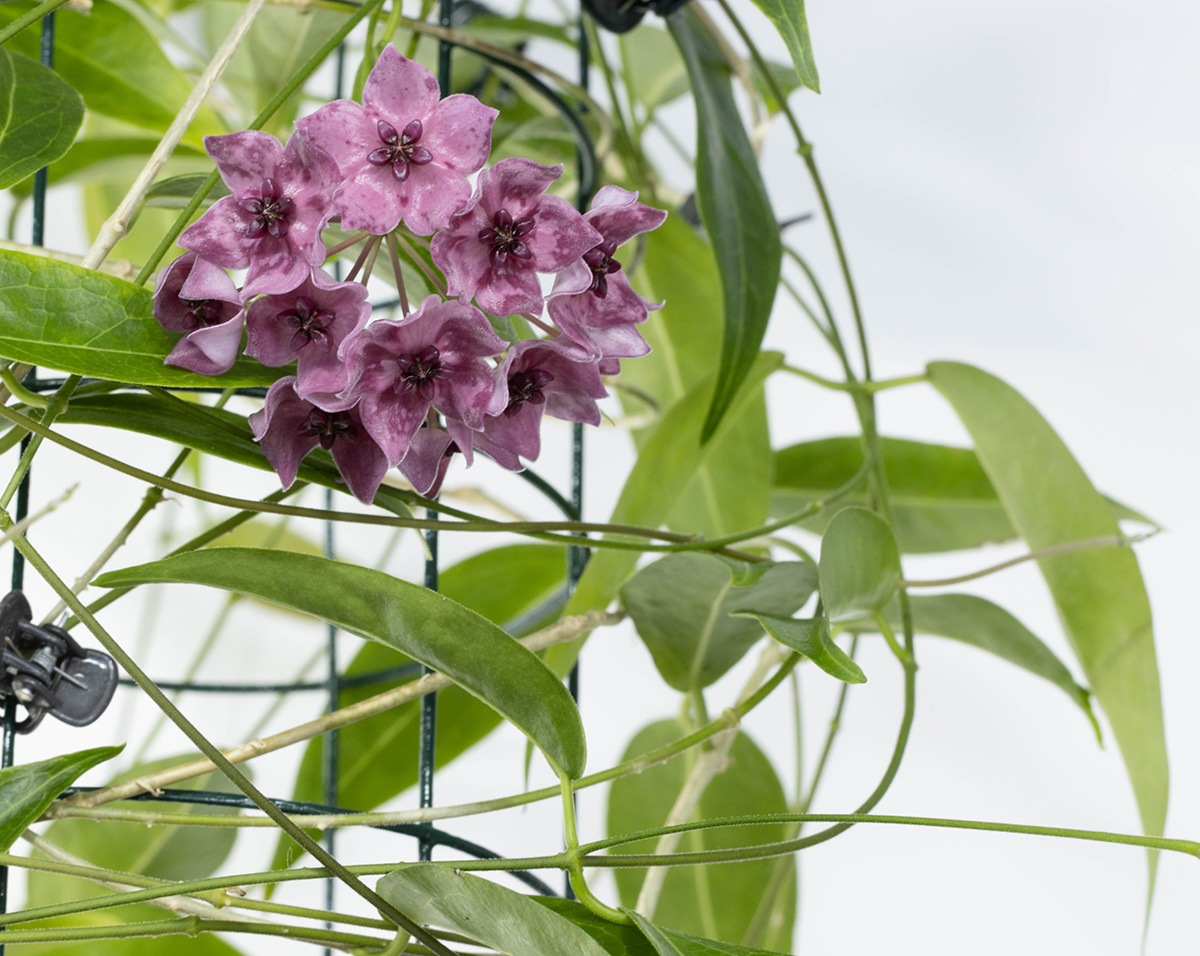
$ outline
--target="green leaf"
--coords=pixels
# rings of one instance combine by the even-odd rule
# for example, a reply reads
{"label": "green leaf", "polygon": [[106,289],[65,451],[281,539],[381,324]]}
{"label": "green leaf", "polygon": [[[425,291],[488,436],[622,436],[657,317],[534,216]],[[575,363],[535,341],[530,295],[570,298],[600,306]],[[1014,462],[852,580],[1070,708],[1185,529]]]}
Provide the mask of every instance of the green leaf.
{"label": "green leaf", "polygon": [[[1161,835],[1165,819],[1168,793],[1168,767],[1150,606],[1136,556],[1130,548],[1110,548],[1069,553],[1038,561],[1070,642],[1094,696],[1107,715],[1130,776],[1145,834]],[[1080,539],[1118,534],[1119,528],[1108,503],[1097,491],[1051,426],[1019,393],[992,375],[965,364],[938,362],[927,367],[932,383],[952,405],[973,439],[980,459],[1019,533],[1034,551]],[[1150,854],[1151,893],[1156,857]]]}
{"label": "green leaf", "polygon": [[[1089,691],[1075,682],[1070,672],[1049,647],[1005,609],[981,597],[963,594],[910,595],[909,600],[914,632],[954,639],[989,652],[1043,678],[1061,689],[1082,709],[1099,733],[1091,707]],[[890,626],[898,632],[903,628],[898,605],[892,601],[883,613]]]}
{"label": "green leaf", "polygon": [[808,619],[797,619],[773,617],[761,614],[753,614],[773,637],[786,646],[802,654],[827,673],[839,680],[849,683],[866,683],[866,678],[858,664],[837,646],[830,635],[828,621],[823,617]]}
{"label": "green leaf", "polygon": [[[713,378],[699,384],[664,416],[643,448],[626,482],[612,516],[611,523],[632,524],[653,527],[661,525],[672,508],[671,495],[663,491],[686,486],[711,459],[715,447],[719,447],[727,429],[734,428],[743,409],[760,396],[763,381],[782,362],[779,353],[769,352],[760,356],[712,441],[702,446],[700,434],[713,391]],[[637,563],[638,552],[609,549],[594,553],[565,612],[573,614],[606,607]],[[557,673],[566,674],[577,655],[581,642],[549,648],[546,659]]]}
{"label": "green leaf", "polygon": [[[73,398],[67,409],[59,418],[60,422],[119,428],[161,438],[204,453],[264,470],[272,470],[253,437],[245,416],[191,402],[171,402],[145,394],[114,394]],[[329,454],[315,448],[300,465],[297,479],[348,493]],[[402,517],[413,516],[401,493],[384,485],[376,492],[376,505]]]}
{"label": "green leaf", "polygon": [[[49,166],[48,180],[57,185],[69,182],[87,184],[101,182],[117,183],[127,190],[129,183],[143,167],[159,143],[159,139],[141,136],[95,135],[89,128],[89,135],[76,140],[63,157]],[[210,167],[211,163],[203,152],[185,144],[179,144],[168,163],[167,169],[178,163]],[[13,194],[24,198],[32,194],[33,180],[28,179],[13,187]],[[89,127],[99,125],[89,121]]]}
{"label": "green leaf", "polygon": [[817,587],[816,568],[807,562],[786,562],[773,565],[750,586],[736,586],[730,566],[713,555],[687,552],[667,555],[643,569],[621,587],[621,599],[665,682],[683,692],[699,690],[720,678],[763,636],[763,630],[750,619],[730,616],[745,609],[783,616],[794,613],[807,602]]}
{"label": "green leaf", "polygon": [[782,249],[778,226],[731,90],[730,70],[720,50],[691,9],[685,7],[668,16],[668,23],[687,65],[695,99],[697,114],[696,196],[700,216],[713,243],[722,284],[724,307],[724,332],[718,381],[701,439],[708,442],[752,366],[766,330],[779,279]]}
{"label": "green leaf", "polygon": [[195,583],[246,594],[314,615],[346,631],[384,643],[435,669],[495,709],[536,743],[553,765],[573,777],[582,775],[586,759],[586,745],[578,709],[564,686],[537,657],[485,618],[440,594],[376,571],[306,555],[250,549],[212,549],[180,555],[103,575],[95,582],[102,587],[120,587],[153,582]]}
{"label": "green leaf", "polygon": [[83,121],[83,100],[77,92],[51,69],[23,55],[0,48],[0,188],[6,188],[26,178],[66,153]]}
{"label": "green leaf", "polygon": [[87,770],[119,754],[122,746],[96,748],[52,758],[35,763],[15,766],[0,770],[0,851],[7,852],[21,833],[41,816],[57,796]]}
{"label": "green leaf", "polygon": [[210,378],[162,363],[179,338],[161,327],[152,315],[151,293],[144,288],[100,272],[24,253],[0,251],[0,357],[86,376],[116,381],[167,386],[236,386],[269,385],[282,373],[245,358],[238,359],[230,373]]}
{"label": "green leaf", "polygon": [[[903,553],[927,553],[972,549],[986,543],[1007,541],[1017,536],[1005,509],[973,450],[893,438],[882,438],[881,445],[888,478],[897,544]],[[771,497],[771,513],[774,518],[793,513],[842,486],[857,474],[864,462],[860,437],[825,438],[790,446],[775,453],[775,485]],[[865,488],[848,495],[835,505],[798,526],[820,534],[840,508],[867,503]],[[1118,503],[1111,503],[1117,518],[1154,524],[1147,518]]]}
{"label": "green leaf", "polygon": [[[156,181],[147,192],[145,199],[145,206],[153,208],[182,209],[188,205],[197,191],[209,177],[207,173],[185,173]],[[201,209],[207,208],[219,199],[231,195],[231,191],[223,181],[219,182],[210,190],[201,204]]]}
{"label": "green leaf", "polygon": [[[142,128],[166,131],[192,90],[191,81],[166,57],[157,38],[137,19],[116,3],[97,3],[85,14],[61,9],[56,18],[55,41],[55,70],[73,87],[82,93],[87,110],[123,120]],[[202,148],[202,135],[227,132],[211,108],[203,106],[184,140],[196,148]],[[34,58],[38,57],[38,31],[27,30],[10,40],[10,48]],[[35,5],[29,2],[0,3],[0,26],[6,26]]]}
{"label": "green leaf", "polygon": [[802,83],[815,92],[820,93],[818,73],[813,55],[804,8],[804,0],[753,0],[759,9],[769,18],[788,47],[797,75]]}
{"label": "green leaf", "polygon": [[667,31],[642,23],[638,28],[618,35],[628,90],[646,109],[648,115],[653,113],[657,108],[678,98],[689,91],[687,68],[678,50]]}
{"label": "green leaf", "polygon": [[884,608],[895,593],[901,577],[899,555],[894,538],[887,523],[877,515],[863,508],[848,508],[838,513],[823,537],[819,565],[820,588],[825,614],[831,624],[842,624],[870,617]]}
{"label": "green leaf", "polygon": [[529,897],[481,878],[435,864],[411,864],[389,872],[378,881],[377,889],[381,896],[417,922],[461,933],[499,952],[513,956],[607,956],[605,950],[587,933],[550,909],[540,906]]}
{"label": "green leaf", "polygon": [[[655,921],[678,931],[740,944],[753,925],[761,907],[781,904],[780,919],[771,921],[765,946],[789,948],[795,912],[794,857],[784,861],[764,860],[670,868],[655,913]],[[713,778],[700,799],[693,820],[787,812],[787,799],[770,761],[745,733],[739,733],[731,746],[729,766]],[[691,749],[675,759],[612,782],[607,811],[607,834],[613,836],[662,826],[698,755]],[[705,849],[726,849],[787,839],[790,834],[785,823],[694,831],[683,836],[679,848],[681,852]],[[682,720],[664,720],[648,725],[636,734],[620,760],[629,760],[682,737],[694,729]],[[645,870],[624,867],[613,869],[622,905],[633,907],[645,877]],[[622,853],[653,853],[656,838],[623,845]],[[767,889],[775,882],[780,892],[776,899],[768,899]],[[787,867],[780,881],[775,875],[779,865]]]}

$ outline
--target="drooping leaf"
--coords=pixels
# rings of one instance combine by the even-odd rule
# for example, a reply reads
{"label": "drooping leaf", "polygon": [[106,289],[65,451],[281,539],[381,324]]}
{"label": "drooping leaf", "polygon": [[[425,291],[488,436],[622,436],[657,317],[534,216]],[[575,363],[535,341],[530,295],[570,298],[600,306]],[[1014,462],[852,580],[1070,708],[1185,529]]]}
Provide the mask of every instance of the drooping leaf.
{"label": "drooping leaf", "polygon": [[[55,23],[55,71],[81,94],[89,111],[110,116],[143,128],[166,131],[190,93],[192,85],[184,73],[167,58],[157,38],[138,20],[115,2],[96,3],[86,14],[60,9]],[[202,135],[227,132],[214,112],[204,105],[186,134],[185,142],[202,149]],[[38,30],[25,30],[9,41],[10,48],[33,58],[38,57]],[[27,0],[0,4],[0,26],[7,25],[36,5]]]}
{"label": "drooping leaf", "polygon": [[627,910],[643,937],[651,944],[657,956],[742,956],[771,956],[767,951],[671,932],[651,922],[632,910]]}
{"label": "drooping leaf", "polygon": [[51,69],[23,55],[0,48],[0,188],[7,188],[31,175],[67,152],[83,121],[83,100],[77,92]]}
{"label": "drooping leaf", "polygon": [[804,0],[753,0],[759,9],[769,18],[788,47],[797,75],[803,85],[819,93],[819,78],[812,50],[804,7]]}
{"label": "drooping leaf", "polygon": [[[781,918],[771,922],[763,946],[789,948],[795,911],[794,860],[788,858],[783,881],[773,880],[778,863],[772,859],[725,864],[675,867],[668,871],[654,916],[656,923],[673,930],[740,944],[764,903],[768,888],[774,885],[779,897],[769,902],[781,905]],[[729,765],[714,777],[702,795],[693,819],[709,819],[736,815],[786,813],[787,799],[769,760],[746,734],[739,733],[731,747]],[[692,750],[676,758],[614,781],[608,798],[607,830],[610,837],[663,825],[698,755]],[[730,827],[685,833],[679,844],[680,851],[736,847],[787,839],[787,827],[783,823],[749,827]],[[650,724],[634,736],[621,759],[628,760],[683,737],[693,729],[681,720],[665,720]],[[621,867],[613,870],[622,905],[634,906],[646,874],[642,869]],[[653,853],[656,839],[622,845],[620,853]]]}
{"label": "drooping leaf", "polygon": [[621,588],[621,599],[664,680],[673,688],[687,692],[707,687],[730,669],[764,634],[752,618],[730,616],[746,609],[779,616],[791,615],[805,604],[816,589],[816,567],[806,562],[786,562],[773,565],[751,586],[736,586],[730,566],[712,555],[685,552],[665,556],[641,570]]}
{"label": "drooping leaf", "polygon": [[901,576],[899,555],[895,540],[887,523],[871,511],[861,508],[849,508],[837,513],[823,537],[819,565],[820,588],[825,614],[831,624],[843,624],[870,617],[884,608],[895,593]]}
{"label": "drooping leaf", "polygon": [[774,617],[761,614],[753,614],[772,636],[786,646],[802,654],[827,673],[839,680],[849,683],[866,683],[866,677],[857,663],[838,647],[831,637],[827,620],[824,616],[808,619],[797,619]]}
{"label": "drooping leaf", "polygon": [[153,317],[149,290],[103,273],[28,254],[0,250],[0,357],[86,376],[116,381],[167,386],[235,386],[270,385],[281,373],[242,357],[227,374],[211,379],[162,363],[179,338],[163,329]]}
{"label": "drooping leaf", "polygon": [[[1084,712],[1095,726],[1088,690],[1076,683],[1070,672],[1049,647],[1006,610],[981,597],[965,594],[912,595],[909,600],[914,632],[954,639],[989,652],[1046,680],[1063,690]],[[885,608],[884,617],[896,633],[903,627],[898,605],[893,601]]]}
{"label": "drooping leaf", "polygon": [[[1168,796],[1168,767],[1150,606],[1136,556],[1130,548],[1113,548],[1074,552],[1040,560],[1038,564],[1053,597],[1070,642],[1094,696],[1107,715],[1131,779],[1145,833],[1162,834]],[[1051,426],[1019,393],[995,377],[976,368],[958,363],[936,362],[927,367],[932,382],[953,407],[975,443],[979,458],[1017,530],[1034,551],[1080,539],[1118,534],[1119,528],[1108,503],[1097,491]],[[1156,857],[1150,854],[1151,892]]]}
{"label": "drooping leaf", "polygon": [[42,815],[54,799],[88,769],[119,754],[122,746],[96,748],[56,757],[39,762],[0,769],[0,851],[7,852],[22,832]]}
{"label": "drooping leaf", "polygon": [[570,921],[547,908],[540,906],[527,896],[482,878],[437,865],[411,864],[392,871],[379,880],[377,888],[381,896],[417,922],[464,934],[499,952],[513,956],[607,956],[605,950],[587,933]]}
{"label": "drooping leaf", "polygon": [[[165,402],[154,396],[139,394],[113,394],[74,398],[60,418],[61,422],[119,428],[157,437],[218,457],[270,471],[270,466],[253,437],[245,416],[195,403]],[[298,476],[300,480],[346,492],[346,487],[328,453],[315,448],[299,466]],[[376,505],[402,517],[413,516],[401,493],[384,485],[377,492]]]}
{"label": "drooping leaf", "polygon": [[[659,424],[643,448],[614,509],[611,522],[656,527],[664,521],[673,506],[664,489],[684,487],[710,459],[715,445],[719,446],[725,429],[735,427],[739,414],[746,405],[758,399],[763,381],[780,363],[781,355],[769,352],[760,356],[712,441],[701,445],[700,435],[713,388],[713,379],[700,383],[687,398],[677,403]],[[591,559],[566,610],[569,615],[605,607],[615,596],[621,584],[637,565],[637,552],[610,549],[596,552]],[[558,674],[569,671],[582,643],[576,641],[566,645],[558,645],[547,652],[547,661]]]}
{"label": "drooping leaf", "polygon": [[668,24],[687,65],[697,109],[696,197],[701,219],[711,239],[721,279],[724,307],[724,333],[717,385],[702,432],[702,441],[709,441],[757,357],[768,322],[779,278],[782,252],[779,230],[747,135],[733,96],[729,67],[716,44],[690,8],[685,7],[668,16]]}
{"label": "drooping leaf", "polygon": [[582,773],[587,755],[579,711],[563,684],[529,651],[485,618],[442,595],[380,572],[307,555],[246,549],[213,549],[174,556],[152,563],[105,574],[95,582],[102,587],[118,587],[155,582],[195,583],[253,596],[311,614],[349,632],[387,644],[438,671],[485,702],[524,732],[556,767],[575,778]]}
{"label": "drooping leaf", "polygon": [[[975,548],[986,543],[1006,541],[1017,536],[1005,509],[973,450],[894,438],[882,438],[881,444],[889,485],[897,543],[903,553],[931,553]],[[796,444],[775,452],[775,483],[771,498],[771,513],[774,518],[793,513],[846,484],[858,473],[864,460],[859,437],[835,437]],[[866,504],[865,485],[798,526],[821,534],[840,508]],[[1119,503],[1110,502],[1118,518],[1152,524],[1148,518]]]}

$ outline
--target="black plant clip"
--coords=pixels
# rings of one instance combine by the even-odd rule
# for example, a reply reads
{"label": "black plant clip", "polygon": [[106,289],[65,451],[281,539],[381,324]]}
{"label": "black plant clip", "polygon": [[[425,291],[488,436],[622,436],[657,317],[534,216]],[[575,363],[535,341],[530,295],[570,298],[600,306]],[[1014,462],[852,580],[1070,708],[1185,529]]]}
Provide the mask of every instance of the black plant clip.
{"label": "black plant clip", "polygon": [[92,723],[102,714],[113,697],[118,681],[117,667],[112,658],[99,650],[85,650],[63,629],[54,625],[34,626],[30,606],[22,591],[14,590],[0,600],[0,657],[3,667],[0,677],[0,698],[11,696],[24,706],[27,716],[16,724],[17,733],[28,734],[37,727],[47,713],[72,726],[82,726]]}
{"label": "black plant clip", "polygon": [[599,25],[613,33],[622,33],[630,31],[642,20],[646,13],[652,11],[664,18],[685,4],[689,0],[583,0],[583,6]]}

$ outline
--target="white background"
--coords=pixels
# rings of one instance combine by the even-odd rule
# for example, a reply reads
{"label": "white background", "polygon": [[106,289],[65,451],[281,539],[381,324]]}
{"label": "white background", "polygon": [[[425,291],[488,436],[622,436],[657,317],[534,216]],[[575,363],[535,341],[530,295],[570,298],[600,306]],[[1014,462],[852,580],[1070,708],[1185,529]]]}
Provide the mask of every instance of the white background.
{"label": "white background", "polygon": [[[1200,838],[1200,706],[1194,689],[1200,658],[1195,639],[1197,408],[1192,390],[1198,210],[1195,47],[1200,14],[1177,1],[1124,5],[1054,0],[997,4],[813,2],[808,12],[824,93],[792,98],[833,199],[866,316],[877,377],[912,374],[933,358],[976,363],[1013,384],[1051,420],[1101,490],[1154,516],[1168,531],[1138,549],[1155,615],[1172,780],[1168,835]],[[803,855],[799,953],[1138,953],[1141,943],[1146,868],[1140,850],[1037,838],[862,826]],[[1085,720],[1060,691],[972,649],[932,640],[920,642],[917,717],[906,762],[879,811],[1136,832],[1138,817],[1115,745],[1099,750]],[[638,726],[676,711],[631,631],[596,635],[585,654],[583,700],[594,770],[611,764]],[[852,691],[839,742],[814,810],[849,811],[872,789],[888,759],[900,713],[900,672],[883,647],[867,645],[860,659],[871,683]],[[89,472],[74,498],[35,532],[63,575],[78,573],[136,504],[141,488]],[[1198,862],[1165,854],[1145,952],[1166,955],[1194,952]],[[299,653],[293,622],[238,612],[211,675],[261,668],[290,677]],[[847,402],[803,383],[773,383],[773,441],[777,446],[854,429]],[[439,804],[520,791],[523,745],[514,732],[492,737],[484,757],[438,775]],[[886,434],[966,444],[966,435],[931,389],[915,387],[880,397],[881,427]],[[1069,652],[1037,571],[1028,565],[979,584],[1069,660]],[[555,807],[451,826],[510,855],[557,850]],[[780,217],[818,209],[782,123],[767,139],[769,185]],[[610,510],[629,460],[624,438],[610,429],[592,439],[587,512],[598,520]],[[181,646],[204,633],[187,604],[165,606],[148,653],[154,674],[181,668]],[[836,370],[797,316],[781,307],[767,341],[795,363],[832,374]],[[93,728],[19,741],[19,760],[110,741],[130,724],[112,715]],[[815,263],[848,333],[849,315],[823,225],[814,220],[791,235]],[[235,743],[252,719],[242,707],[192,696],[183,704],[217,740]],[[787,768],[793,740],[783,699],[753,714],[746,729]],[[835,690],[822,673],[803,673],[809,759],[814,759]],[[929,577],[983,566],[1020,550],[997,547],[982,555],[906,561],[906,577]],[[38,500],[74,481],[75,461],[53,452],[36,469]],[[342,844],[365,860],[407,856],[410,846],[370,837]],[[580,798],[584,840],[603,832],[603,797],[589,792]],[[126,455],[147,468],[166,466],[168,451],[135,441]],[[139,620],[133,604],[105,620],[132,645]],[[268,843],[248,839],[233,865],[258,870]],[[551,435],[543,473],[561,483],[562,438]],[[712,691],[709,709],[718,710],[737,691],[741,669]],[[116,560],[117,567],[151,555],[154,542],[145,539]],[[273,730],[308,715],[312,702],[294,701]],[[513,487],[493,470],[468,474],[471,483]],[[349,547],[363,561],[378,553],[374,543]],[[257,478],[239,494],[265,493],[270,483]],[[784,60],[783,46],[765,39],[768,54]]]}

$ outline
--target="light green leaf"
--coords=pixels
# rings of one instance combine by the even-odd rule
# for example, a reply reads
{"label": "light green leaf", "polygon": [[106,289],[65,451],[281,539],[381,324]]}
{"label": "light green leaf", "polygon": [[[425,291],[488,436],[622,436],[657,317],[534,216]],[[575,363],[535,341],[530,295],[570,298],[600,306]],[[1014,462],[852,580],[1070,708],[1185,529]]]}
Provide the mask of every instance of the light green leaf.
{"label": "light green leaf", "polygon": [[866,677],[857,663],[838,647],[831,637],[827,620],[823,617],[808,619],[787,619],[759,614],[753,614],[777,641],[802,654],[827,673],[839,680],[849,683],[866,683]]}
{"label": "light green leaf", "polygon": [[782,249],[779,231],[745,128],[733,97],[729,67],[718,47],[690,8],[685,7],[668,16],[668,24],[687,65],[696,104],[697,122],[696,195],[699,212],[714,248],[722,284],[724,308],[724,334],[717,385],[702,433],[702,441],[709,441],[755,361],[765,332],[779,280]]}
{"label": "light green leaf", "polygon": [[730,616],[745,609],[776,615],[791,615],[806,603],[816,589],[816,567],[806,562],[788,562],[771,565],[756,582],[748,586],[736,586],[730,566],[717,557],[701,553],[672,553],[647,566],[621,587],[621,599],[664,680],[675,689],[686,692],[702,689],[720,678],[763,636],[763,630],[750,619]]}
{"label": "light green leaf", "polygon": [[119,754],[122,746],[96,748],[56,757],[35,763],[0,769],[0,851],[7,852],[14,842],[26,828],[40,817],[59,794],[90,768]]}
{"label": "light green leaf", "polygon": [[[1017,536],[1005,509],[973,450],[885,437],[880,441],[889,483],[896,541],[903,553],[931,553],[975,548],[986,543],[1005,541]],[[774,518],[793,513],[822,498],[852,479],[864,463],[860,437],[825,438],[790,446],[775,453],[775,485],[771,497],[771,513]],[[865,487],[845,497],[836,505],[799,526],[820,534],[840,508],[866,504]],[[1149,519],[1116,502],[1110,502],[1118,519],[1153,524]]]}
{"label": "light green leaf", "polygon": [[[1128,770],[1145,834],[1161,835],[1165,821],[1168,791],[1168,767],[1150,606],[1135,553],[1127,547],[1072,552],[1038,561],[1070,641],[1094,696],[1107,716]],[[992,375],[967,365],[937,361],[927,368],[932,382],[952,406],[974,440],[980,460],[1020,534],[1033,550],[1082,539],[1118,534],[1119,528],[1108,503],[1097,491],[1051,426],[1019,393]],[[1150,854],[1151,892],[1156,857]]]}
{"label": "light green leaf", "polygon": [[[778,900],[764,900],[779,862],[767,860],[670,868],[655,913],[656,922],[673,930],[740,944],[754,922],[761,905],[781,904],[782,919],[773,921],[763,945],[789,948],[795,912],[794,858],[786,858],[787,869]],[[745,733],[739,733],[731,747],[729,765],[708,784],[692,819],[787,812],[787,801],[771,762]],[[607,834],[613,836],[662,826],[698,755],[691,749],[675,759],[612,782],[607,811]],[[679,850],[725,849],[786,839],[789,835],[786,823],[723,828],[690,832],[682,837]],[[694,729],[680,720],[664,720],[648,725],[636,734],[620,760],[628,760],[671,742]],[[633,907],[645,877],[645,870],[624,867],[613,870],[622,904]],[[624,845],[621,852],[653,853],[655,838]]]}
{"label": "light green leaf", "polygon": [[[166,57],[157,38],[140,22],[115,2],[96,3],[86,14],[61,9],[56,18],[55,41],[55,70],[81,94],[89,111],[117,118],[140,127],[166,131],[190,93],[193,83]],[[189,129],[184,141],[200,149],[203,134],[227,132],[214,112],[205,105]],[[38,31],[28,29],[10,40],[10,48],[34,58],[38,57]],[[24,1],[0,4],[0,26],[6,26],[35,5]]]}
{"label": "light green leaf", "polygon": [[86,376],[116,381],[167,386],[232,386],[269,385],[281,374],[279,369],[268,369],[246,358],[239,359],[230,372],[212,379],[162,363],[179,338],[163,329],[152,315],[151,293],[144,288],[106,274],[41,257],[0,250],[0,357]]}
{"label": "light green leaf", "polygon": [[23,55],[0,48],[0,188],[6,188],[26,178],[66,153],[83,122],[83,100],[77,92],[51,69]]}
{"label": "light green leaf", "polygon": [[[760,356],[711,442],[701,445],[700,434],[713,389],[712,377],[698,385],[663,418],[642,450],[614,509],[611,523],[634,524],[653,527],[661,525],[672,508],[671,496],[663,491],[684,486],[712,459],[714,448],[719,447],[727,429],[736,427],[741,410],[761,395],[762,382],[782,362],[779,353],[769,352]],[[609,549],[594,553],[565,612],[573,614],[606,607],[637,563],[638,552]],[[569,671],[581,645],[580,640],[568,645],[558,645],[547,652],[547,661],[558,674]]]}
{"label": "light green leaf", "polygon": [[895,593],[901,577],[899,555],[894,538],[886,522],[876,514],[863,508],[848,508],[838,513],[823,537],[819,565],[820,588],[825,614],[831,624],[843,624],[870,617],[884,608]]}
{"label": "light green leaf", "polygon": [[652,923],[634,911],[627,910],[638,929],[652,946],[658,956],[713,956],[718,953],[724,956],[768,956],[767,951],[712,940],[696,938],[685,934],[672,933]]}
{"label": "light green leaf", "polygon": [[816,92],[820,92],[818,73],[813,55],[805,13],[804,0],[753,0],[759,9],[770,19],[788,47],[797,74],[802,84]]}
{"label": "light green leaf", "polygon": [[687,68],[668,32],[643,22],[634,30],[619,34],[619,41],[628,89],[651,115],[657,108],[678,98],[690,90]]}
{"label": "light green leaf", "polygon": [[513,956],[608,956],[589,934],[549,909],[540,906],[527,896],[478,877],[435,864],[412,864],[392,871],[379,880],[377,889],[381,896],[417,922],[464,934],[497,951]]}
{"label": "light green leaf", "polygon": [[[70,182],[88,184],[102,182],[118,183],[124,190],[143,167],[158,144],[160,139],[140,136],[96,135],[90,128],[98,124],[89,120],[89,135],[76,140],[63,157],[51,164],[48,171],[48,180],[57,185]],[[185,164],[211,169],[211,163],[202,151],[181,143],[166,166],[168,170],[175,164]],[[13,187],[12,193],[23,198],[32,194],[33,179],[27,179]]]}
{"label": "light green leaf", "polygon": [[564,686],[537,657],[485,618],[440,594],[376,571],[306,555],[250,549],[214,549],[177,555],[153,563],[108,573],[96,580],[101,587],[119,587],[155,582],[194,583],[246,594],[313,615],[347,631],[389,645],[435,669],[506,717],[538,745],[552,765],[573,777],[582,775],[586,759],[586,744],[578,709]]}
{"label": "light green leaf", "polygon": [[[188,205],[197,191],[208,178],[208,174],[196,172],[180,174],[156,181],[147,192],[144,205],[153,208],[182,209]],[[231,195],[231,191],[223,181],[218,181],[201,203],[200,209],[207,208],[219,199]]]}

